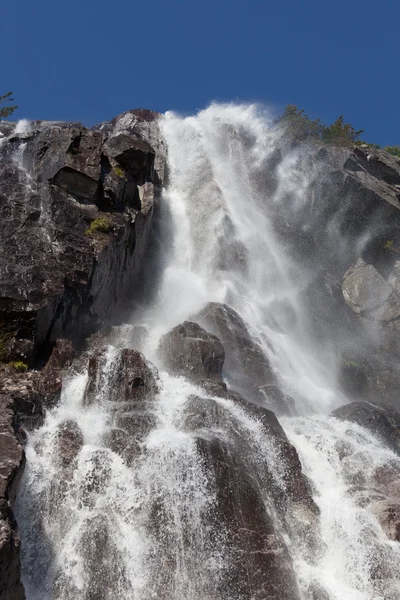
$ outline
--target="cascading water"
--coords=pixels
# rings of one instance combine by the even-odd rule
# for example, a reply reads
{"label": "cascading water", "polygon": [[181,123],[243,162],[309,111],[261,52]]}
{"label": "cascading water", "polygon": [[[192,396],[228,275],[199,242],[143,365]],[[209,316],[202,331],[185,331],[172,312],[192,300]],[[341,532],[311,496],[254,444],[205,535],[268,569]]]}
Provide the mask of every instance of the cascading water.
{"label": "cascading water", "polygon": [[[277,155],[281,136],[267,115],[253,106],[213,105],[195,117],[183,118],[169,113],[159,121],[168,147],[170,183],[162,198],[172,226],[166,232],[162,277],[152,305],[135,311],[132,322],[147,332],[138,349],[160,369],[159,391],[147,409],[153,421],[142,441],[140,457],[127,463],[105,443],[114,423],[113,376],[119,364],[121,343],[108,347],[94,405],[83,401],[88,377],[79,373],[65,384],[60,405],[48,412],[44,426],[31,434],[27,450],[28,465],[17,507],[23,542],[23,571],[28,600],[112,600],[149,600],[153,598],[177,600],[217,600],[229,553],[223,525],[220,530],[204,525],[216,502],[215,486],[210,482],[192,433],[183,426],[188,398],[207,395],[193,384],[166,372],[156,352],[161,335],[196,314],[208,302],[227,303],[248,323],[252,336],[270,361],[281,389],[293,399],[297,417],[283,417],[282,422],[289,439],[299,453],[304,472],[312,483],[315,502],[320,510],[318,559],[311,560],[292,530],[286,530],[270,506],[279,529],[290,550],[303,600],[388,600],[395,597],[384,591],[382,580],[394,581],[400,577],[399,544],[387,540],[373,515],[359,501],[352,481],[361,470],[370,479],[383,464],[397,464],[400,460],[360,428],[325,416],[344,400],[335,386],[335,360],[329,350],[317,353],[309,338],[301,294],[307,274],[276,237],[271,219],[276,206],[289,196],[296,205],[308,191],[310,175],[299,167],[295,153],[289,152],[280,162],[272,181],[266,176]],[[285,475],[281,469],[279,452],[258,423],[231,401],[208,395],[230,418],[234,429],[246,442],[248,459],[267,502],[266,462],[276,487],[285,492]],[[75,470],[60,464],[57,452],[62,427],[70,427],[66,443],[77,443]],[[155,511],[161,514],[161,527],[152,527]],[[223,600],[245,600],[239,592]],[[376,575],[383,562],[386,575]],[[267,390],[264,404],[270,406]]]}

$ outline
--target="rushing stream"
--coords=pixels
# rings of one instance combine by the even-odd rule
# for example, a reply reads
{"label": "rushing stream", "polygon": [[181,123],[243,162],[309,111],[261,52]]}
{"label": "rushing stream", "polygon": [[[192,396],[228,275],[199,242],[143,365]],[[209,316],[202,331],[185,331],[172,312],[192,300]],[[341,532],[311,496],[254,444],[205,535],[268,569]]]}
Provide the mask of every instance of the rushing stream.
{"label": "rushing stream", "polygon": [[[312,483],[314,500],[320,510],[318,558],[312,561],[293,532],[281,530],[292,558],[303,600],[394,600],[396,592],[389,589],[400,577],[400,545],[387,539],[377,521],[357,497],[356,477],[372,478],[377,469],[388,464],[397,465],[399,459],[360,427],[328,417],[330,411],[346,401],[337,388],[335,357],[328,346],[315,348],[308,329],[307,310],[302,294],[309,275],[276,237],[271,218],[276,206],[290,198],[294,206],[307,194],[310,174],[300,168],[292,152],[280,160],[272,186],[265,174],[275,158],[281,135],[267,116],[253,106],[213,105],[194,117],[182,118],[170,113],[161,119],[161,129],[168,146],[169,184],[162,197],[161,275],[151,305],[136,309],[130,324],[121,329],[120,338],[109,345],[96,403],[88,405],[83,402],[88,375],[78,372],[64,386],[61,403],[47,413],[45,424],[29,436],[26,471],[16,510],[23,543],[23,577],[28,600],[219,600],[215,593],[226,564],[225,531],[204,527],[204,514],[213,510],[215,496],[191,432],[181,426],[187,399],[194,394],[205,396],[194,384],[166,372],[157,353],[159,338],[173,327],[194,316],[208,302],[226,303],[240,314],[270,361],[282,391],[293,399],[293,416],[278,417],[289,439],[298,451],[304,473]],[[111,397],[113,390],[113,373],[119,360],[119,348],[128,344],[142,352],[159,370],[160,388],[150,411],[155,422],[142,442],[142,458],[129,464],[104,443],[112,424]],[[248,444],[251,467],[263,483],[262,466],[267,459],[277,487],[284,486],[278,453],[258,422],[228,399],[213,398],[230,415],[239,434]],[[83,439],[73,473],[60,463],[56,453],[57,433],[62,422],[77,422]],[[172,515],[162,534],[149,533],[154,498],[161,498]],[[134,334],[120,340],[136,327],[143,332],[138,343]],[[173,559],[174,569],[173,583],[165,575]],[[234,374],[226,373],[226,385],[235,387]],[[375,573],[384,563],[385,576]],[[240,595],[223,600],[246,600]],[[272,407],[266,391],[265,405]],[[87,568],[92,559],[98,568]]]}

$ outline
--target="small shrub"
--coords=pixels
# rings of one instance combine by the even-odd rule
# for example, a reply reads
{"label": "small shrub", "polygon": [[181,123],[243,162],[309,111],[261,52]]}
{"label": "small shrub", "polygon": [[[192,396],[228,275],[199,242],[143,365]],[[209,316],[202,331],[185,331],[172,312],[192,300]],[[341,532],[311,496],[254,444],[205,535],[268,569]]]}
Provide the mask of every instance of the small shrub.
{"label": "small shrub", "polygon": [[25,363],[21,361],[13,361],[7,364],[7,366],[17,372],[24,372],[28,370],[28,365]]}
{"label": "small shrub", "polygon": [[321,135],[321,130],[322,126],[319,119],[311,121],[303,109],[299,109],[296,105],[289,104],[286,107],[282,115],[276,122],[287,131],[296,142],[299,142],[312,139],[319,139]]}
{"label": "small shrub", "polygon": [[113,165],[113,170],[116,175],[121,178],[123,178],[125,177],[125,173],[122,168],[118,165],[114,166]]}
{"label": "small shrub", "polygon": [[393,240],[388,240],[383,247],[387,252],[395,253],[396,254],[400,254],[400,250],[398,248],[394,247],[394,243]]}
{"label": "small shrub", "polygon": [[394,156],[400,158],[400,146],[388,146],[384,148],[385,151]]}
{"label": "small shrub", "polygon": [[90,237],[97,233],[108,233],[113,230],[113,223],[108,218],[104,217],[100,217],[93,220],[88,228],[85,232],[85,235]]}

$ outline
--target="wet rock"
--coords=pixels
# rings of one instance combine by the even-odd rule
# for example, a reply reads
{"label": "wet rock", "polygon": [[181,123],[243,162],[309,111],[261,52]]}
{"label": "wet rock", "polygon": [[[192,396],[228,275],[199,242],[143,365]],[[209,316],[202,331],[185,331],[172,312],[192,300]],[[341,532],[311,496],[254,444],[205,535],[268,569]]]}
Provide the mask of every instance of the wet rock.
{"label": "wet rock", "polygon": [[365,428],[380,440],[383,444],[394,452],[400,455],[400,414],[394,409],[381,407],[368,402],[354,402],[338,408],[331,413],[337,419],[354,422]]}
{"label": "wet rock", "polygon": [[88,368],[89,376],[85,394],[85,403],[108,402],[112,418],[112,426],[105,436],[104,441],[113,451],[119,454],[130,464],[141,452],[141,443],[155,424],[155,418],[153,412],[153,403],[158,392],[157,375],[156,369],[146,361],[145,357],[137,350],[129,349],[122,349],[111,355],[109,350],[102,350],[90,358]]}
{"label": "wet rock", "polygon": [[283,600],[293,600],[300,597],[290,555],[286,546],[266,508],[257,485],[249,476],[245,467],[222,441],[216,438],[209,440],[198,437],[197,444],[198,450],[203,459],[215,493],[215,501],[209,525],[223,532],[226,555],[224,559],[225,568],[218,590],[218,597],[225,599],[236,597],[254,598],[259,600],[276,596]]}
{"label": "wet rock", "polygon": [[[302,548],[303,554],[314,560],[320,549],[318,534],[318,521],[319,511],[313,499],[310,484],[302,472],[300,461],[295,448],[289,442],[274,413],[266,409],[246,400],[238,393],[227,390],[224,385],[213,382],[201,382],[201,386],[211,394],[230,401],[229,405],[215,400],[193,396],[189,398],[182,416],[184,429],[194,432],[199,438],[200,445],[215,445],[222,444],[225,452],[244,470],[259,491],[263,490],[266,506],[274,506],[274,514],[279,517],[282,527],[289,529]],[[250,417],[260,424],[266,446],[261,452],[262,440],[254,439],[254,431],[249,432],[243,423],[237,409],[243,410]],[[212,481],[213,475],[208,473],[208,462],[205,466],[208,478]]]}
{"label": "wet rock", "polygon": [[400,542],[400,502],[398,501],[385,499],[370,503],[369,509],[376,518],[390,540]]}
{"label": "wet rock", "polygon": [[[215,382],[208,380],[199,381],[200,387],[210,395],[220,397],[231,401],[237,406],[243,410],[256,421],[262,425],[266,437],[274,441],[281,460],[284,466],[283,470],[286,490],[285,498],[279,495],[276,498],[277,504],[281,505],[291,501],[305,503],[315,515],[320,513],[313,500],[311,487],[309,482],[302,472],[301,465],[296,449],[290,444],[285,433],[274,412],[263,406],[255,404],[245,398],[240,394],[227,388],[223,382]],[[194,403],[193,412],[198,414],[205,410],[207,415],[212,405],[210,401],[204,400],[202,404]],[[208,415],[208,426],[213,424],[221,429],[229,429],[224,422],[214,416]],[[221,409],[215,414],[221,414]]]}
{"label": "wet rock", "polygon": [[58,455],[61,468],[66,469],[72,465],[83,445],[83,436],[79,426],[75,421],[69,420],[60,424],[58,434]]}
{"label": "wet rock", "polygon": [[400,317],[400,298],[392,287],[379,273],[371,264],[367,264],[360,258],[356,264],[345,273],[343,280],[343,295],[345,300],[348,305],[357,315],[364,316],[369,319],[387,322]]}
{"label": "wet rock", "polygon": [[195,381],[200,379],[207,378],[220,379],[221,377],[225,356],[224,348],[217,336],[210,333],[201,327],[196,323],[185,321],[183,324],[179,325],[163,336],[160,341],[159,350],[161,356],[167,368],[173,373],[179,375],[183,375]]}
{"label": "wet rock", "polygon": [[12,400],[8,397],[0,394],[0,597],[5,600],[25,600],[25,594],[21,579],[20,552],[20,540],[12,509],[12,506],[16,496],[25,465],[25,454],[15,432],[16,426],[15,415],[12,409]]}
{"label": "wet rock", "polygon": [[[272,384],[276,385],[277,381],[267,357],[260,346],[256,343],[250,333],[246,324],[239,314],[227,305],[216,303],[209,303],[193,318],[198,322],[219,337],[225,349],[226,357],[224,373],[228,378],[232,386],[247,397],[259,402],[265,402],[265,395],[261,389]],[[286,412],[284,396],[282,393],[282,412]]]}

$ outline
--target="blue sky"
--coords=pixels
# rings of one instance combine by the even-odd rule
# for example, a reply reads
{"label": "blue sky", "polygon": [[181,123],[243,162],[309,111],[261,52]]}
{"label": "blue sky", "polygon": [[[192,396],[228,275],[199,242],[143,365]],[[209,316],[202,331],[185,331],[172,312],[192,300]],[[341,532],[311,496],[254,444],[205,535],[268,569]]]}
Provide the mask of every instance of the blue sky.
{"label": "blue sky", "polygon": [[0,93],[12,90],[20,108],[16,114],[19,118],[77,120],[89,125],[108,119],[127,109],[139,107],[192,113],[214,101],[257,101],[266,104],[278,113],[289,102],[304,108],[309,115],[330,124],[341,112],[356,129],[364,128],[363,138],[383,145],[400,144],[400,76],[399,41],[400,1],[396,0],[339,0],[328,2],[321,0],[286,1],[190,0],[113,0],[70,0],[66,3],[53,0],[6,2],[1,11],[0,34],[2,50]]}

